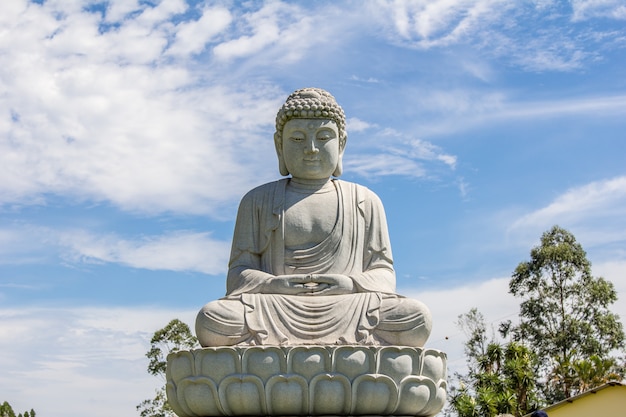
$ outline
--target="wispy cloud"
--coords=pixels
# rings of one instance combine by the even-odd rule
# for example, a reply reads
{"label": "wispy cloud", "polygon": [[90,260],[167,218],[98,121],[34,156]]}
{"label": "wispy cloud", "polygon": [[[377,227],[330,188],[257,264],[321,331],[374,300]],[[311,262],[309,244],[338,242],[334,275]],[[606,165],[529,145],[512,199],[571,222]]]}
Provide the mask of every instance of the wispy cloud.
{"label": "wispy cloud", "polygon": [[373,154],[363,154],[358,151],[364,145],[357,143],[356,150],[351,152],[345,159],[346,172],[354,173],[367,178],[372,178],[387,176],[403,176],[417,178],[429,176],[435,177],[443,170],[450,172],[456,167],[457,157],[447,153],[440,147],[424,140],[418,139],[405,138],[403,134],[393,129],[379,129],[374,125],[365,124],[362,129],[356,129],[359,133],[367,127],[368,145],[379,150]]}
{"label": "wispy cloud", "polygon": [[407,1],[393,1],[380,0],[373,2],[374,7],[384,9],[384,13],[378,12],[380,17],[392,15],[391,21],[397,33],[403,41],[412,43],[416,46],[426,48],[449,45],[457,42],[483,28],[491,21],[496,19],[508,8],[510,3],[502,0],[491,0],[471,1],[467,0]]}
{"label": "wispy cloud", "polygon": [[28,264],[41,264],[60,259],[69,264],[117,264],[139,269],[197,272],[212,274],[225,273],[231,242],[214,239],[209,232],[198,232],[183,230],[148,236],[122,236],[112,233],[102,234],[86,229],[68,229],[29,225],[20,225],[0,230],[0,264],[5,265]]}
{"label": "wispy cloud", "polygon": [[209,233],[202,233],[181,231],[174,233],[131,240],[112,235],[104,236],[95,236],[85,232],[71,233],[65,233],[60,239],[60,245],[69,249],[68,258],[76,262],[96,262],[115,263],[137,268],[143,268],[151,270],[194,271],[210,274],[224,273],[227,264],[230,247],[230,243],[212,239]]}
{"label": "wispy cloud", "polygon": [[347,128],[349,132],[360,132],[377,127],[375,124],[369,123],[360,119],[356,117],[350,117],[347,121]]}
{"label": "wispy cloud", "polygon": [[34,408],[38,413],[47,413],[53,415],[82,416],[87,408],[93,416],[132,415],[137,404],[143,400],[154,396],[154,389],[163,382],[146,373],[147,361],[145,355],[153,332],[176,317],[192,325],[195,311],[184,310],[113,308],[31,308],[25,306],[19,309],[0,309],[0,348],[3,353],[0,364],[3,371],[0,375],[0,383],[3,387],[3,394],[17,410]]}
{"label": "wispy cloud", "polygon": [[177,25],[172,44],[168,48],[166,53],[174,55],[185,55],[201,53],[205,48],[206,44],[223,31],[232,23],[232,15],[228,10],[222,7],[207,7],[202,12],[201,17],[197,20],[186,21],[182,22]]}
{"label": "wispy cloud", "polygon": [[557,197],[546,206],[525,215],[515,220],[509,229],[508,233],[539,236],[541,232],[556,224],[566,228],[572,228],[578,239],[589,245],[604,244],[626,240],[626,177],[622,176],[594,182],[570,189]]}
{"label": "wispy cloud", "polygon": [[464,91],[452,91],[434,92],[427,94],[419,101],[425,116],[432,113],[446,114],[433,120],[424,117],[420,119],[416,123],[423,135],[430,136],[462,131],[481,126],[504,122],[522,122],[526,120],[544,121],[559,118],[572,118],[594,120],[609,118],[626,114],[626,96],[621,95],[589,96],[564,99],[530,100],[520,101],[514,92],[491,92],[478,90]]}
{"label": "wispy cloud", "polygon": [[580,26],[577,31],[563,30],[568,24],[598,18],[608,18],[618,20],[626,18],[626,7],[619,0],[571,1],[571,12],[566,13],[560,2],[513,2],[498,0],[442,0],[432,1],[420,0],[408,1],[376,0],[369,3],[373,19],[383,26],[392,41],[398,44],[413,48],[428,49],[459,45],[467,45],[486,54],[502,58],[511,65],[518,65],[529,71],[567,71],[578,70],[599,57],[598,51],[611,39],[617,40],[617,47],[623,47],[624,31]]}
{"label": "wispy cloud", "polygon": [[570,0],[573,11],[573,20],[575,21],[584,20],[592,18],[602,17],[616,19],[626,19],[626,5],[620,0]]}

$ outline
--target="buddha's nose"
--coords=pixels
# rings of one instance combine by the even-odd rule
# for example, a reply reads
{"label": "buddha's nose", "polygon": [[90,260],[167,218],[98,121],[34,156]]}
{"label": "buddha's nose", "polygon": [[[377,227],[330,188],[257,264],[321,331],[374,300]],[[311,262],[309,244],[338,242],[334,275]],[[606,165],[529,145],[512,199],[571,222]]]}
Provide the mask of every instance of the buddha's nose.
{"label": "buddha's nose", "polygon": [[315,153],[319,152],[319,150],[316,145],[315,142],[315,138],[309,138],[307,142],[307,144],[306,151],[309,153]]}

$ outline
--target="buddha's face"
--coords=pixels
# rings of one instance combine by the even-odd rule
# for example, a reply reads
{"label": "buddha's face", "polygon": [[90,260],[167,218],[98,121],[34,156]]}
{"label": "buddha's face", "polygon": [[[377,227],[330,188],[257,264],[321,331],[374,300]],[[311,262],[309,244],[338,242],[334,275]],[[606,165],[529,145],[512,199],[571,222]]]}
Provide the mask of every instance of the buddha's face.
{"label": "buddha's face", "polygon": [[326,179],[330,177],[337,167],[343,151],[340,147],[339,133],[336,123],[329,119],[314,119],[297,118],[286,121],[282,134],[282,157],[288,171],[294,178],[315,180]]}

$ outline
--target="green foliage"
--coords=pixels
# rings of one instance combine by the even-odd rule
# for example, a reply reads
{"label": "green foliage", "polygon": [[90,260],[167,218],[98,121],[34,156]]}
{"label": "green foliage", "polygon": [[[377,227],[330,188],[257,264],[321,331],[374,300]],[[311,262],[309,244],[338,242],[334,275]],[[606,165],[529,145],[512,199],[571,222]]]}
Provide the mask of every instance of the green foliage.
{"label": "green foliage", "polygon": [[613,284],[600,277],[594,278],[591,273],[591,266],[582,247],[571,233],[555,225],[541,236],[541,244],[531,250],[530,261],[520,263],[515,270],[509,285],[510,293],[523,299],[520,305],[520,324],[512,330],[517,339],[526,341],[542,361],[541,378],[546,381],[544,393],[550,402],[564,399],[590,388],[612,376],[622,377],[614,359],[610,359],[611,352],[624,346],[624,331],[617,315],[611,312],[609,308],[618,299]]}
{"label": "green foliage", "polygon": [[4,403],[0,405],[0,417],[16,417],[14,412],[12,408],[9,403],[5,401]]}
{"label": "green foliage", "polygon": [[[0,405],[0,417],[16,417],[16,415],[10,404],[6,401],[1,404]],[[29,413],[29,411],[24,412],[23,414],[21,413],[18,414],[17,417],[36,417],[36,413],[32,408]]]}
{"label": "green foliage", "polygon": [[[150,350],[145,354],[150,360],[147,369],[150,374],[156,376],[161,377],[165,382],[166,362],[167,356],[171,353],[181,350],[191,349],[199,347],[197,339],[191,332],[188,326],[183,322],[177,319],[173,319],[163,328],[156,331],[152,337]],[[141,417],[175,417],[175,415],[167,402],[165,385],[157,390],[154,398],[145,400],[136,407],[139,412]]]}
{"label": "green foliage", "polygon": [[161,387],[161,388],[157,390],[154,398],[145,400],[136,407],[139,412],[141,417],[176,417],[176,415],[171,408],[167,402],[165,387]]}
{"label": "green foliage", "polygon": [[150,360],[148,367],[148,372],[153,375],[165,377],[166,365],[166,359],[168,354],[174,352],[184,349],[191,349],[197,346],[198,342],[195,336],[193,336],[188,326],[178,319],[173,319],[163,328],[156,331],[151,340],[151,349],[145,354]]}
{"label": "green foliage", "polygon": [[512,341],[503,345],[488,337],[483,315],[474,307],[469,313],[459,316],[457,324],[467,335],[465,346],[469,371],[467,375],[457,375],[461,382],[460,387],[452,387],[448,416],[453,412],[460,417],[493,417],[500,414],[509,413],[521,416],[533,410],[537,403],[537,389],[535,381],[536,358],[531,350],[519,343]]}

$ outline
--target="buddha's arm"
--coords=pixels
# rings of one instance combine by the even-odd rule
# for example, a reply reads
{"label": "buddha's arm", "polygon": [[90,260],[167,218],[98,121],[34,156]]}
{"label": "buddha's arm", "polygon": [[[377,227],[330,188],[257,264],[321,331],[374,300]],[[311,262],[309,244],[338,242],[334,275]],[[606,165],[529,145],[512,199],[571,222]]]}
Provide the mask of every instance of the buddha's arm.
{"label": "buddha's arm", "polygon": [[395,273],[393,269],[388,267],[379,267],[375,268],[369,269],[362,273],[351,277],[354,282],[355,290],[357,292],[372,292],[395,293]]}
{"label": "buddha's arm", "polygon": [[364,240],[362,248],[363,254],[363,268],[361,273],[351,276],[357,292],[374,292],[395,293],[395,286],[396,280],[390,241],[384,208],[378,196],[370,190],[366,190],[363,195],[361,206],[363,210],[364,226]]}

